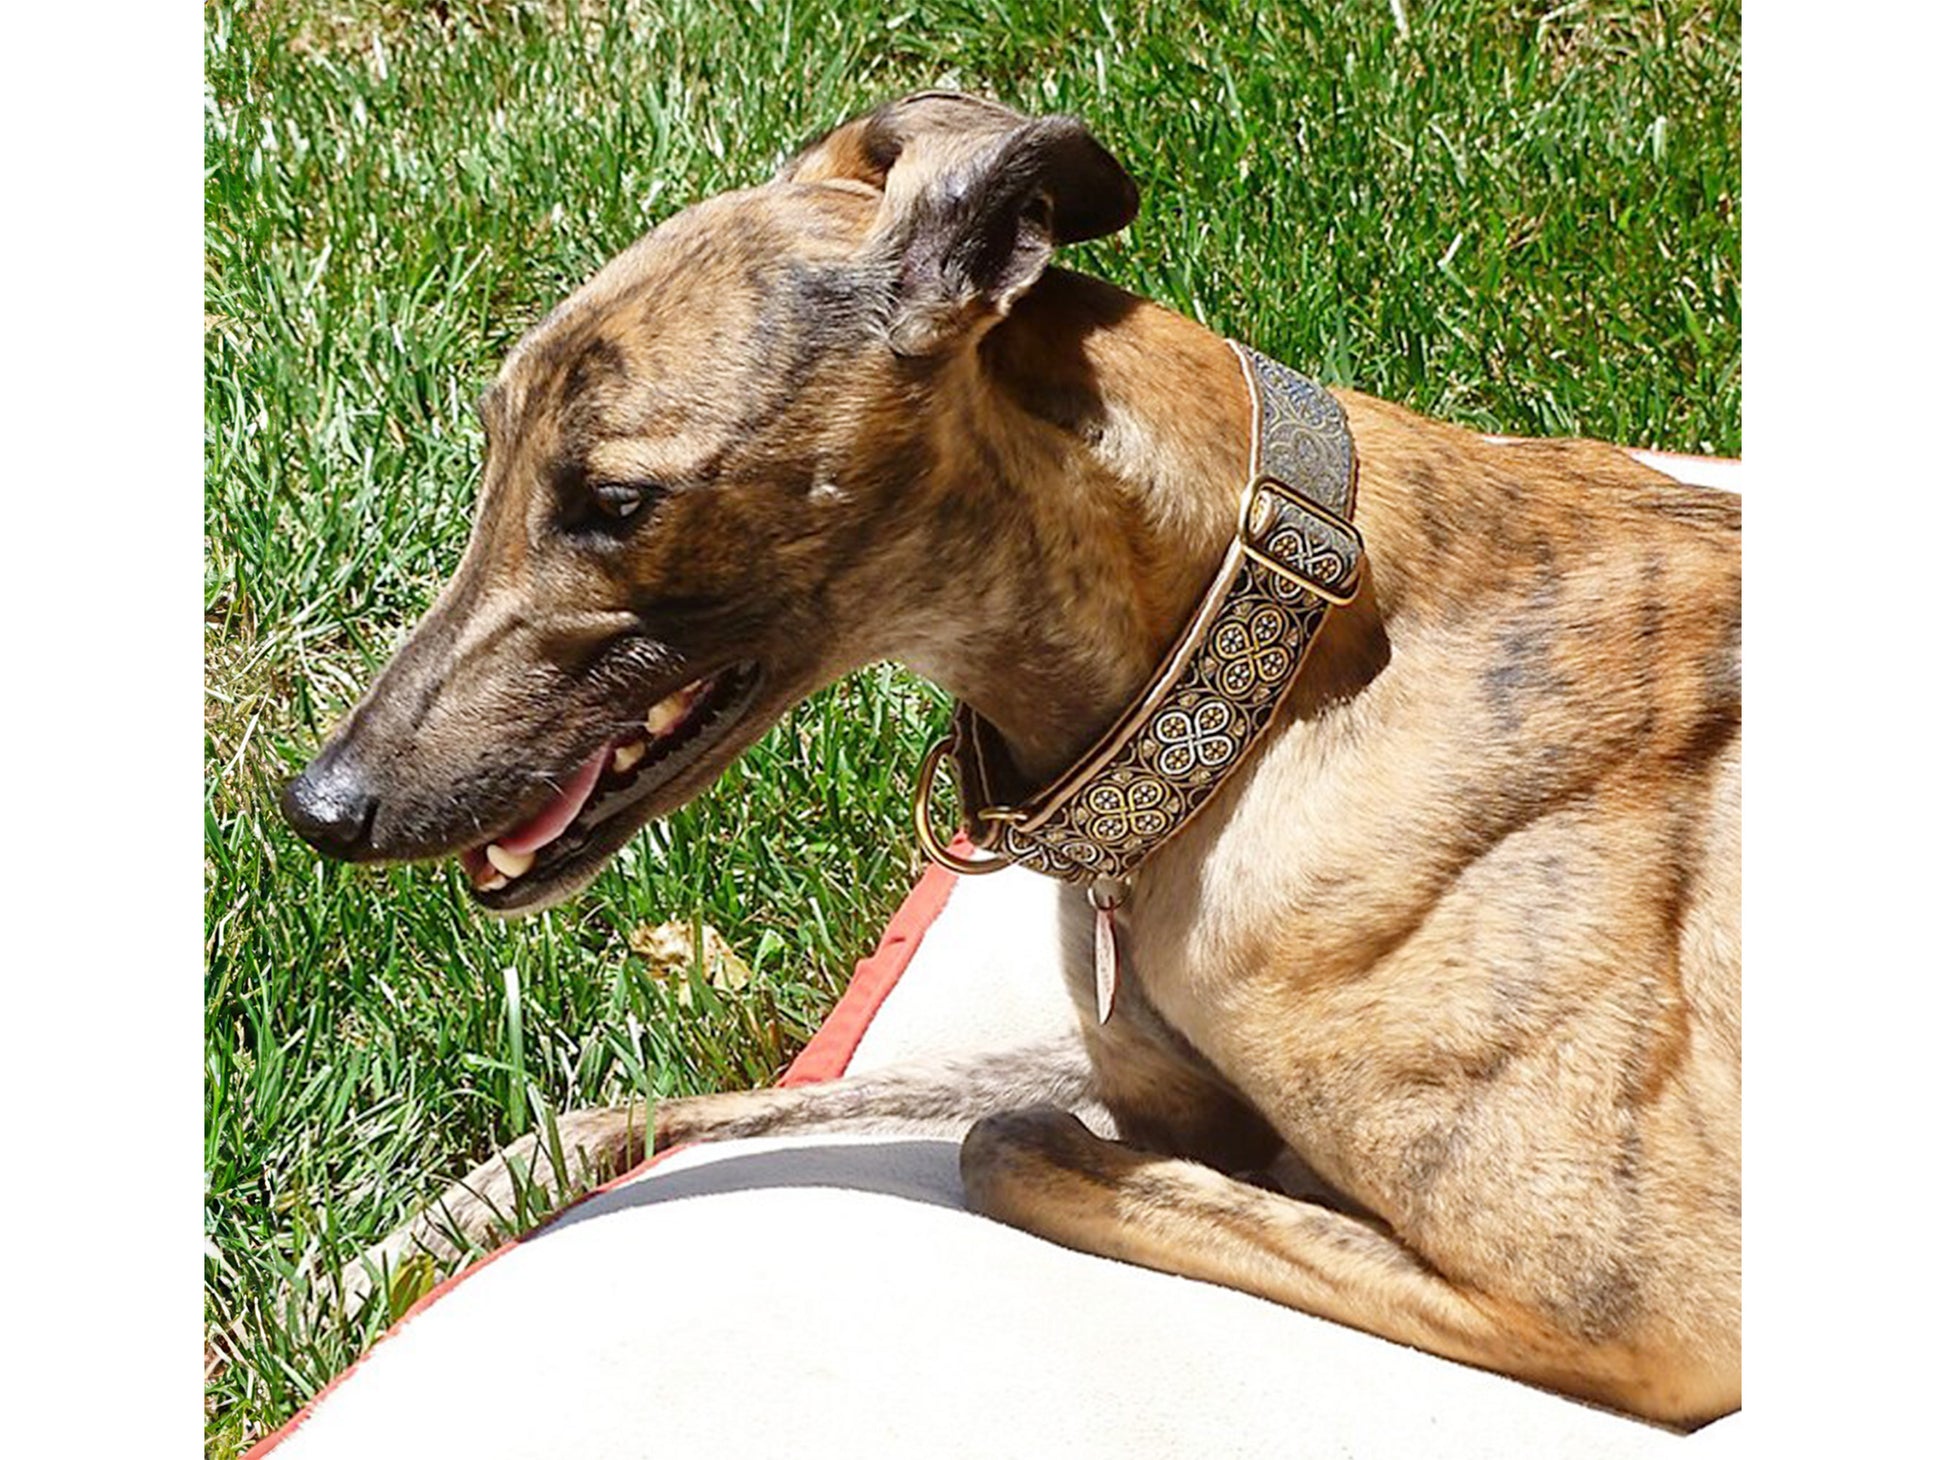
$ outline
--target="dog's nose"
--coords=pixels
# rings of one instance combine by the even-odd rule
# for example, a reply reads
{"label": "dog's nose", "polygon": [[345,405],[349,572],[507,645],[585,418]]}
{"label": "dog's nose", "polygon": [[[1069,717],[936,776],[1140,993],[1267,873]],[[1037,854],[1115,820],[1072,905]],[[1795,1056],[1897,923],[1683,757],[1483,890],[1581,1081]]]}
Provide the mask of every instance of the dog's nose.
{"label": "dog's nose", "polygon": [[354,768],[343,759],[328,752],[315,760],[286,786],[281,798],[282,813],[293,829],[320,852],[339,858],[354,858],[371,850],[370,835],[378,801]]}

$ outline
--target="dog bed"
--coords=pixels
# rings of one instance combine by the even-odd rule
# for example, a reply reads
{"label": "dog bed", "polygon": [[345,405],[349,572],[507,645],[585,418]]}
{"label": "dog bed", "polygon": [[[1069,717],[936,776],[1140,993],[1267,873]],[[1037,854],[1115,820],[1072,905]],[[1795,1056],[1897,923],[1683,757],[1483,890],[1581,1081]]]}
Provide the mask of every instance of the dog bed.
{"label": "dog bed", "polygon": [[[436,1288],[296,1417],[250,1453],[284,1460],[402,1454],[463,1455],[473,1460],[566,1456],[1101,1456],[1616,1457],[1728,1453],[1739,1447],[1740,1416],[1685,1437],[1225,1289],[1066,1250],[964,1211],[954,1142],[915,1134],[750,1140],[681,1149],[646,1163]],[[786,1084],[822,1080],[938,1053],[971,1056],[1071,1029],[1074,1017],[1055,965],[1056,884],[1021,870],[965,880],[934,867],[920,881],[831,1016],[785,1076]],[[1735,489],[1738,463],[1637,453],[1678,478]]]}

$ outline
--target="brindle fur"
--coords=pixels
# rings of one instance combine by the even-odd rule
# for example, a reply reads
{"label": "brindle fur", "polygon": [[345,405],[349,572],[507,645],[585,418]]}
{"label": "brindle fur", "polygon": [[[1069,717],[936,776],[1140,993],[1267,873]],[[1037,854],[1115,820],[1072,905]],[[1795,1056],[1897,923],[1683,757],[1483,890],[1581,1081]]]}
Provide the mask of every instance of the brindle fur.
{"label": "brindle fur", "polygon": [[[1094,1029],[1086,904],[1071,893],[1067,958],[1083,1043],[970,1067],[907,1071],[810,1088],[674,1100],[655,1111],[653,1142],[925,1120],[965,1135],[962,1170],[975,1209],[1073,1247],[1233,1286],[1406,1343],[1666,1421],[1694,1424],[1740,1404],[1740,516],[1736,499],[1676,484],[1609,446],[1570,440],[1501,445],[1353,392],[1339,392],[1357,445],[1368,574],[1356,603],[1334,614],[1270,735],[1194,821],[1145,866],[1121,918],[1129,965],[1114,1021]],[[377,798],[343,856],[449,854],[531,814],[554,781],[673,686],[735,659],[764,666],[758,706],[739,732],[631,821],[692,797],[791,703],[863,663],[897,658],[980,709],[1031,777],[1062,769],[1137,692],[1216,570],[1245,476],[1250,411],[1239,367],[1216,335],[1167,309],[1046,263],[1054,244],[1114,230],[1135,211],[1127,176],[1072,120],[1028,121],[986,102],[927,93],[838,127],[763,186],[700,203],[622,253],[518,345],[483,404],[490,451],[474,536],[451,586],[307,775]],[[574,1115],[563,1144],[599,1175],[641,1155],[640,1110]],[[667,488],[623,530],[592,518],[588,484],[618,477]],[[1237,1178],[1283,1151],[1311,1168],[1330,1200],[1306,1201]],[[472,1232],[509,1179],[501,1161],[448,1193],[450,1220]],[[1062,1110],[1092,1095],[1121,1139],[1097,1136]],[[557,900],[593,873],[586,866],[509,899]],[[434,1239],[425,1221],[390,1246]]]}

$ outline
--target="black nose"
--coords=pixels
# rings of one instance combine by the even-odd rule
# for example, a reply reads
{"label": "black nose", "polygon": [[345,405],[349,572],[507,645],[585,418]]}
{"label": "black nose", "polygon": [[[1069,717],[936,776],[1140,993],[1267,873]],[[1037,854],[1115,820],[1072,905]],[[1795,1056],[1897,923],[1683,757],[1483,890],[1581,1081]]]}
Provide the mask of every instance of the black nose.
{"label": "black nose", "polygon": [[352,766],[341,758],[328,752],[313,762],[284,789],[280,804],[287,821],[298,834],[325,855],[350,859],[372,851],[370,837],[378,801]]}

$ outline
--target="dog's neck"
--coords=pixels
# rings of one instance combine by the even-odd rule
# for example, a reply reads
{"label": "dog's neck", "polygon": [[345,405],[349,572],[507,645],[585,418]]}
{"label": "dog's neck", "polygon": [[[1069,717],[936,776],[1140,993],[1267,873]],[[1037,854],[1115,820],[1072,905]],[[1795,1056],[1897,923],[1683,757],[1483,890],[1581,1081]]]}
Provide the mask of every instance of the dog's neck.
{"label": "dog's neck", "polygon": [[1232,536],[1249,465],[1252,406],[1238,361],[1222,338],[1192,321],[1092,278],[1054,270],[941,381],[937,442],[940,521],[960,524],[952,539],[936,545],[943,599],[901,659],[978,710],[999,730],[1022,773],[1036,781],[1048,780],[1077,758],[1142,690],[1212,580]]}

